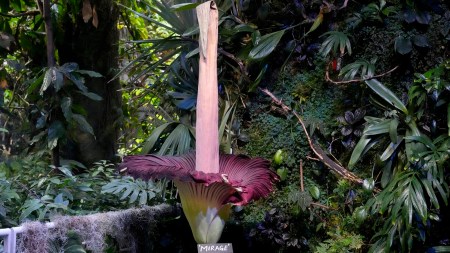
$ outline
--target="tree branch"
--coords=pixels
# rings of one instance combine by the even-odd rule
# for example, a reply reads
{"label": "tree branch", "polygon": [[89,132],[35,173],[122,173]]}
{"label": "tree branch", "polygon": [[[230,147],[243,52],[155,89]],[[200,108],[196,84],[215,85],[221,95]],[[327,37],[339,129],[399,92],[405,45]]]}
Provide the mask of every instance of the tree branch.
{"label": "tree branch", "polygon": [[[270,97],[275,104],[281,107],[284,111],[288,113],[292,113],[298,120],[305,134],[310,147],[313,152],[320,161],[330,169],[337,174],[345,179],[355,183],[361,185],[363,184],[363,180],[356,175],[345,168],[331,159],[323,150],[318,144],[314,143],[309,135],[304,122],[300,115],[297,112],[286,105],[281,100],[274,96],[271,92],[266,89],[261,89],[261,91]],[[375,193],[380,191],[378,188],[374,188]]]}
{"label": "tree branch", "polygon": [[39,10],[33,10],[29,11],[18,13],[13,14],[3,13],[0,12],[0,16],[8,17],[12,18],[16,17],[31,16],[35,16],[41,13]]}
{"label": "tree branch", "polygon": [[329,73],[329,65],[331,64],[328,64],[325,73],[325,80],[334,84],[347,84],[349,83],[360,82],[368,80],[375,78],[381,77],[391,73],[392,72],[396,70],[399,66],[397,66],[390,70],[384,73],[365,78],[348,80],[344,81],[335,81],[330,78]]}

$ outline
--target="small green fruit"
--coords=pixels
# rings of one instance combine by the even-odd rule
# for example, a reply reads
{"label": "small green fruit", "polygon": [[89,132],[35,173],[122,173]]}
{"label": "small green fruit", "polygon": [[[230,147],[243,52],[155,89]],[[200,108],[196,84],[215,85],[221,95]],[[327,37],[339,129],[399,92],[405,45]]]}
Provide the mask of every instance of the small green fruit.
{"label": "small green fruit", "polygon": [[309,191],[312,197],[316,200],[318,200],[320,196],[320,191],[318,187],[317,186],[313,186],[309,188]]}
{"label": "small green fruit", "polygon": [[284,181],[286,179],[288,172],[289,171],[285,168],[279,168],[281,169],[277,169],[277,173],[280,178],[281,181]]}
{"label": "small green fruit", "polygon": [[373,178],[368,178],[370,179],[365,179],[364,178],[363,183],[362,185],[364,190],[369,192],[373,191],[375,183]]}
{"label": "small green fruit", "polygon": [[273,158],[273,162],[277,165],[280,165],[283,161],[284,156],[283,155],[283,151],[284,150],[280,149],[278,150],[277,150]]}
{"label": "small green fruit", "polygon": [[353,216],[358,223],[362,223],[367,217],[367,211],[365,207],[364,206],[360,206],[355,209],[353,213]]}

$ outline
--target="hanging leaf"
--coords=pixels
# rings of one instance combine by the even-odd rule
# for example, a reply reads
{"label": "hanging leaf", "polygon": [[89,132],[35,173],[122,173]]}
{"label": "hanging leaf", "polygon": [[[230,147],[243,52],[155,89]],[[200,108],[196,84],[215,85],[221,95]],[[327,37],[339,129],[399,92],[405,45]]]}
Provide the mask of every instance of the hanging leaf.
{"label": "hanging leaf", "polygon": [[394,45],[395,51],[401,54],[401,55],[405,55],[411,52],[412,50],[412,44],[411,40],[400,36],[396,38]]}
{"label": "hanging leaf", "polygon": [[72,118],[72,98],[68,97],[63,97],[61,101],[61,108],[64,116],[67,121],[70,121]]}
{"label": "hanging leaf", "polygon": [[104,99],[103,98],[95,93],[89,92],[78,92],[89,98],[92,100],[96,101],[100,101]]}
{"label": "hanging leaf", "polygon": [[81,74],[84,75],[88,75],[90,77],[98,78],[103,77],[103,75],[97,72],[89,70],[76,70],[76,72]]}
{"label": "hanging leaf", "polygon": [[51,149],[55,148],[57,146],[58,140],[58,139],[63,137],[65,133],[65,129],[64,126],[61,121],[55,121],[49,126],[48,131],[48,148]]}
{"label": "hanging leaf", "polygon": [[57,92],[63,87],[64,83],[64,79],[63,75],[60,71],[55,68],[54,71],[54,79],[52,83],[53,83],[53,87],[54,87],[56,92]]}
{"label": "hanging leaf", "polygon": [[310,29],[305,35],[305,36],[310,33],[317,29],[322,22],[323,20],[323,13],[321,12],[317,15],[316,19],[315,19],[313,24]]}
{"label": "hanging leaf", "polygon": [[92,10],[92,25],[96,28],[98,28],[98,22],[99,24],[98,16],[96,11],[96,7],[95,4]]}
{"label": "hanging leaf", "polygon": [[52,81],[52,72],[53,68],[49,68],[45,73],[45,74],[42,85],[41,84],[40,95],[42,96],[43,94],[48,88],[51,85]]}
{"label": "hanging leaf", "polygon": [[403,113],[408,114],[408,110],[398,97],[391,91],[376,79],[371,79],[365,81],[368,86],[376,93],[387,102],[391,105],[402,111]]}
{"label": "hanging leaf", "polygon": [[70,73],[78,70],[79,68],[78,64],[74,62],[70,62],[63,64],[59,69],[62,73],[67,74],[65,73]]}
{"label": "hanging leaf", "polygon": [[279,31],[268,34],[265,35],[261,37],[258,44],[250,51],[249,56],[250,58],[254,60],[261,59],[267,56],[271,53],[272,53],[280,41],[284,33],[284,29]]}
{"label": "hanging leaf", "polygon": [[92,7],[90,3],[90,0],[83,0],[82,14],[83,20],[86,24],[92,17],[93,13]]}
{"label": "hanging leaf", "polygon": [[89,124],[84,116],[79,114],[73,114],[72,116],[73,118],[77,123],[82,131],[86,132],[92,135],[94,135],[94,131],[91,125]]}
{"label": "hanging leaf", "polygon": [[88,92],[88,88],[84,85],[84,78],[80,76],[76,75],[72,73],[66,73],[65,76],[76,85],[79,90],[83,92]]}

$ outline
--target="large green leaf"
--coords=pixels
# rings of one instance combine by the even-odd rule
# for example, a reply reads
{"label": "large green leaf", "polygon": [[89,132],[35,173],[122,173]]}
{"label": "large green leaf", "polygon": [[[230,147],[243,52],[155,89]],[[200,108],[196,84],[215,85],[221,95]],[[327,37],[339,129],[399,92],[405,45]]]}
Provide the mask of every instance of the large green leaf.
{"label": "large green leaf", "polygon": [[387,102],[391,105],[402,111],[403,113],[408,114],[408,111],[406,107],[398,97],[390,90],[376,79],[371,79],[365,81],[368,86],[376,93]]}
{"label": "large green leaf", "polygon": [[372,122],[367,125],[363,132],[364,135],[368,135],[368,136],[381,134],[388,133],[389,133],[391,123],[393,119],[382,119],[381,121],[377,122]]}
{"label": "large green leaf", "polygon": [[369,143],[371,140],[372,139],[365,137],[367,136],[363,136],[358,142],[355,147],[352,153],[348,166],[349,168],[353,168],[356,163],[358,162],[362,155],[366,147]]}
{"label": "large green leaf", "polygon": [[261,37],[259,43],[250,51],[249,56],[250,58],[254,60],[261,59],[267,56],[271,53],[272,53],[280,41],[284,33],[284,29],[279,31],[268,34],[265,35]]}

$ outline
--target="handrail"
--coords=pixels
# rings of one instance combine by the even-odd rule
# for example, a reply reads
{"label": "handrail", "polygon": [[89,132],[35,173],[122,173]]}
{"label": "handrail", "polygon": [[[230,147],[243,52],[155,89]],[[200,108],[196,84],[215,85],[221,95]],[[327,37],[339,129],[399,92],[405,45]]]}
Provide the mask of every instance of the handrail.
{"label": "handrail", "polygon": [[[23,225],[18,227],[6,228],[0,229],[0,238],[4,238],[4,249],[3,253],[16,253],[16,251],[17,235],[23,233],[24,229]],[[45,223],[46,227],[50,229],[55,227],[55,223],[53,222],[47,222],[49,223]]]}

